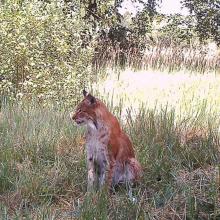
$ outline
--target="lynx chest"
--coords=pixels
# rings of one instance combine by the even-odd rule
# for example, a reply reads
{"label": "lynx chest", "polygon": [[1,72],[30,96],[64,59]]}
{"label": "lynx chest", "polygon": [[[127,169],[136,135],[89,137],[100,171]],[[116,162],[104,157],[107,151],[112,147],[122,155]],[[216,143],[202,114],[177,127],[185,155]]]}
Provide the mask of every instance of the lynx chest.
{"label": "lynx chest", "polygon": [[88,126],[88,129],[86,137],[86,144],[87,156],[88,160],[92,160],[91,159],[98,162],[103,160],[103,159],[107,160],[108,156],[108,148],[109,136],[109,132],[108,128],[100,123],[99,124],[98,122],[97,127],[93,125],[92,126]]}

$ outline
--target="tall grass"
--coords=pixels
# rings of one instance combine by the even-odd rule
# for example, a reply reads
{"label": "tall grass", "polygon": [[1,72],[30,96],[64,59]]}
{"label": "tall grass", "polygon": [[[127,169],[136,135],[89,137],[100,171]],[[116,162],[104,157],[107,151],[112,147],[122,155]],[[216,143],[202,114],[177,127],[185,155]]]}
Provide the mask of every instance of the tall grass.
{"label": "tall grass", "polygon": [[[99,192],[90,194],[86,193],[86,170],[84,140],[84,130],[75,127],[69,119],[69,113],[72,109],[56,107],[57,106],[43,107],[35,103],[17,104],[10,104],[3,102],[0,119],[0,219],[20,219],[24,217],[28,219],[135,219],[218,219],[220,215],[219,178],[219,119],[212,114],[192,114],[177,120],[178,110],[161,105],[154,108],[149,108],[144,104],[138,110],[127,107],[125,118],[120,122],[133,141],[136,154],[144,169],[143,180],[129,192],[125,187],[118,187],[113,194],[108,194],[104,189]],[[107,104],[120,119],[125,103],[123,100],[116,108],[110,97]],[[198,113],[208,107],[198,104],[193,110]],[[187,104],[191,106],[190,100]]]}
{"label": "tall grass", "polygon": [[155,42],[146,39],[143,42],[135,43],[132,40],[125,43],[125,45],[118,43],[113,44],[111,40],[108,39],[103,42],[100,42],[96,50],[96,53],[93,60],[93,64],[97,69],[109,67],[112,68],[116,67],[120,67],[123,69],[128,67],[137,70],[146,70],[150,69],[173,72],[178,71],[185,69],[189,71],[197,72],[202,73],[214,71],[219,73],[219,63],[220,59],[218,49],[214,47],[213,48],[208,45],[201,45],[195,43],[191,45],[177,44],[171,41],[169,42],[165,41],[164,43],[162,39]]}

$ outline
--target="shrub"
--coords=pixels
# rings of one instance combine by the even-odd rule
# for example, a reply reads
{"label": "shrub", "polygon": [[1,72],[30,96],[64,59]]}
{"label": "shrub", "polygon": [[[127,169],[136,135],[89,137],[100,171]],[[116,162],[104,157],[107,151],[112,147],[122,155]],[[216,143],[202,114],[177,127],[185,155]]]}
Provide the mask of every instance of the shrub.
{"label": "shrub", "polygon": [[13,94],[20,98],[23,97],[35,97],[39,100],[43,100],[52,99],[56,101],[67,99],[76,100],[76,88],[84,87],[90,74],[89,68],[92,50],[88,47],[86,49],[81,47],[82,41],[81,32],[86,26],[80,20],[76,13],[72,16],[66,12],[68,6],[61,1],[57,0],[50,3],[46,3],[38,1],[25,1],[21,4],[17,3],[6,3],[0,6],[0,52],[1,68],[0,73],[1,79],[0,90],[4,95]]}

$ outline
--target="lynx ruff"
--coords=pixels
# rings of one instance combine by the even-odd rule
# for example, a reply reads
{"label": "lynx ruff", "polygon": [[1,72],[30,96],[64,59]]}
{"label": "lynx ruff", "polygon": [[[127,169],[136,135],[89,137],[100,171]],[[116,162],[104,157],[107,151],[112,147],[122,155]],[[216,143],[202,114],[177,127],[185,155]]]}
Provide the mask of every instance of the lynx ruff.
{"label": "lynx ruff", "polygon": [[128,136],[121,129],[118,121],[114,115],[110,113],[104,103],[94,97],[90,94],[83,90],[84,99],[78,105],[75,112],[70,113],[71,119],[75,121],[77,125],[85,125],[87,128],[86,141],[88,176],[88,190],[101,187],[106,183],[109,188],[120,183],[132,183],[137,182],[140,178],[142,171],[140,164],[135,158],[134,150],[131,142]]}

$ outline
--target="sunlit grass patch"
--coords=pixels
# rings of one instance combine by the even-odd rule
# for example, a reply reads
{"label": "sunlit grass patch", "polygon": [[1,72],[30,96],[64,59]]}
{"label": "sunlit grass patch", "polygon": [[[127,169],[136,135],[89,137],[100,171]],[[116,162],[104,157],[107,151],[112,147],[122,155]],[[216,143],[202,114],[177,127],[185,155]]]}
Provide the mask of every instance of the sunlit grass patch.
{"label": "sunlit grass patch", "polygon": [[145,103],[147,108],[155,108],[155,104],[158,107],[168,105],[168,107],[174,108],[177,112],[176,113],[180,115],[185,114],[184,116],[191,114],[197,111],[200,106],[204,105],[206,111],[217,112],[220,110],[220,88],[220,76],[213,73],[201,74],[186,72],[176,72],[170,73],[166,72],[146,71],[141,71],[135,72],[128,69],[117,74],[111,71],[107,72],[107,77],[104,83],[98,83],[97,86],[102,93],[107,94],[111,97],[114,96],[114,100],[117,105],[122,98],[123,100],[124,106],[131,106],[136,109],[139,108],[140,103]]}

